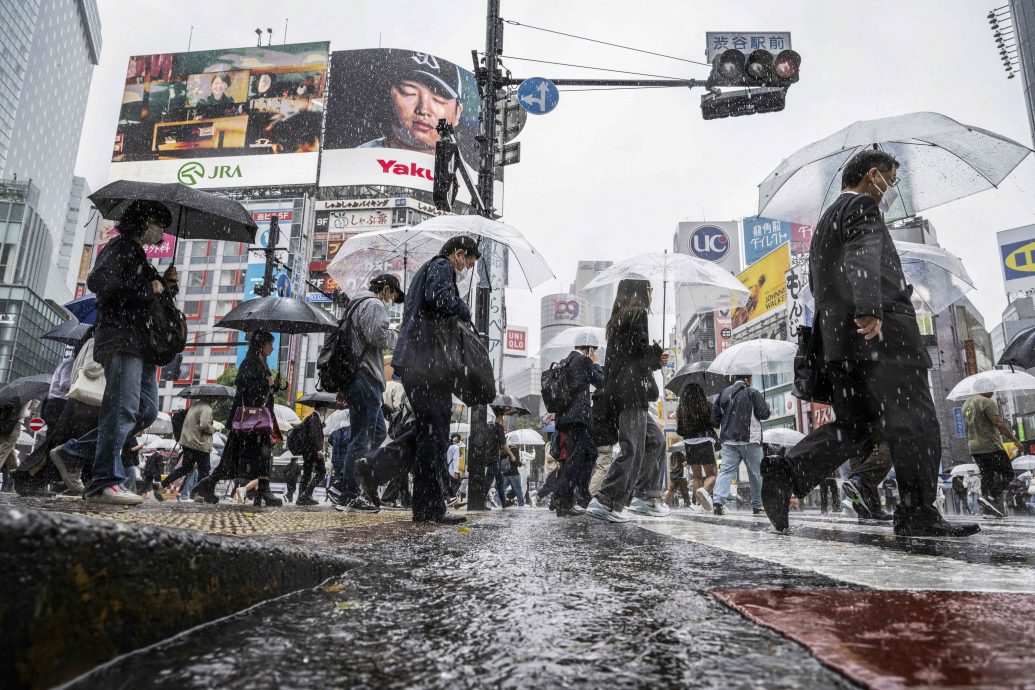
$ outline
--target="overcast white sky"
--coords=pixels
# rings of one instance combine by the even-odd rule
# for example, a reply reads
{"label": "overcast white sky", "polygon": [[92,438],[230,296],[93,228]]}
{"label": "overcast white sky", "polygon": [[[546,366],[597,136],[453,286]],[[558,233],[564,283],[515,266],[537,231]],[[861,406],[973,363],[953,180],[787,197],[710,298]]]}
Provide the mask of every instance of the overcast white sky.
{"label": "overcast white sky", "polygon": [[[562,93],[559,107],[551,114],[531,118],[520,138],[523,162],[508,169],[502,208],[505,220],[521,230],[545,255],[558,278],[530,293],[508,291],[509,322],[529,326],[533,353],[538,346],[539,297],[568,289],[579,259],[616,260],[641,252],[669,249],[675,224],[682,219],[729,220],[757,213],[757,184],[791,152],[858,120],[919,111],[936,111],[1032,145],[1019,78],[1006,80],[985,15],[997,0],[869,0],[865,3],[809,1],[571,0],[502,0],[502,17],[529,24],[702,61],[707,30],[792,31],[794,48],[803,56],[801,81],[791,89],[783,113],[703,122],[697,92],[680,89]],[[94,73],[77,170],[96,189],[106,181],[128,56],[186,50],[192,23],[194,50],[253,45],[255,27],[274,28],[274,43],[282,42],[285,18],[289,19],[287,42],[330,40],[333,50],[380,47],[419,48],[470,68],[472,49],[484,50],[485,0],[310,0],[210,0],[198,3],[128,0],[99,0],[104,42],[101,63]],[[971,296],[992,328],[1006,303],[994,232],[1035,222],[1035,162],[1030,157],[1000,188],[928,212],[944,247],[961,256],[979,288]],[[686,78],[707,76],[707,67],[602,46],[508,25],[504,36],[504,54]],[[579,77],[621,76],[507,59],[514,76]]]}

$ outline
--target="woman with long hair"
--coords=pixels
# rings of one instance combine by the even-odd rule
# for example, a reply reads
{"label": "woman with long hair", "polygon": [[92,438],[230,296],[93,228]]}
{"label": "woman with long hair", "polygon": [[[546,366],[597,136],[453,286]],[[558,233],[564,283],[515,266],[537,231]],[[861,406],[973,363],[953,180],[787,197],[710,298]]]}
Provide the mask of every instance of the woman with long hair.
{"label": "woman with long hair", "polygon": [[[272,449],[273,437],[280,435],[273,407],[273,395],[280,386],[280,376],[271,372],[266,361],[273,348],[273,337],[269,332],[258,330],[251,335],[248,351],[235,377],[236,395],[229,413],[230,428],[219,465],[211,475],[197,484],[193,493],[199,494],[209,503],[218,503],[214,488],[220,479],[244,478],[258,481],[253,505],[282,506],[282,501],[271,494],[269,476],[272,465]],[[268,408],[272,424],[272,431],[245,431],[232,428],[238,408]]]}
{"label": "woman with long hair", "polygon": [[688,383],[680,393],[677,411],[677,432],[684,440],[686,464],[690,466],[693,492],[701,506],[707,510],[712,510],[711,492],[716,480],[716,461],[714,447],[717,437],[711,423],[711,406],[701,386],[695,383]]}
{"label": "woman with long hair", "polygon": [[626,522],[630,519],[623,512],[627,505],[635,513],[657,516],[667,515],[669,511],[661,499],[661,484],[664,468],[665,442],[663,433],[649,413],[649,405],[658,399],[659,393],[653,372],[664,366],[668,358],[659,344],[650,342],[648,328],[652,291],[649,281],[641,279],[626,279],[619,282],[611,316],[606,329],[608,355],[605,366],[604,399],[618,415],[618,439],[620,450],[611,463],[603,482],[586,511],[592,517],[612,522]]}

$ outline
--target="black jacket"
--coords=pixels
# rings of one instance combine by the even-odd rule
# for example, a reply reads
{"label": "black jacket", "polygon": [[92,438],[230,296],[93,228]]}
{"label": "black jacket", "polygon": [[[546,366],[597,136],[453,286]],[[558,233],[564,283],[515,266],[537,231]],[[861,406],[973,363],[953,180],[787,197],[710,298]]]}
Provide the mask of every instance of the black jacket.
{"label": "black jacket", "polygon": [[232,424],[236,410],[240,407],[258,407],[267,406],[275,422],[275,416],[273,410],[272,386],[268,378],[271,372],[264,359],[257,357],[246,357],[242,363],[235,378],[236,394],[229,413],[229,418]]}
{"label": "black jacket", "polygon": [[730,441],[746,443],[750,441],[751,422],[753,417],[761,421],[771,417],[771,410],[760,391],[748,386],[744,381],[737,381],[722,392],[713,403],[712,416],[712,425],[720,428],[719,439],[722,443]]}
{"label": "black jacket", "polygon": [[134,240],[119,235],[106,244],[87,280],[87,288],[97,295],[97,319],[94,335],[94,358],[105,365],[116,352],[141,357],[141,336],[145,319],[155,295],[151,282],[159,277],[157,271],[149,262],[142,246]]}
{"label": "black jacket", "polygon": [[434,342],[434,321],[454,316],[470,322],[471,316],[469,308],[461,298],[457,287],[455,270],[449,260],[443,257],[435,257],[423,265],[414,276],[406,295],[403,316],[393,357],[393,365],[405,382],[407,371],[411,370],[416,373],[424,373],[433,364]]}
{"label": "black jacket", "polygon": [[608,337],[605,370],[605,388],[606,396],[617,411],[630,407],[644,409],[658,398],[659,390],[652,371],[660,369],[662,351],[659,345],[649,342],[648,312],[642,311],[620,324],[613,338]]}
{"label": "black jacket", "polygon": [[569,355],[566,373],[569,385],[576,391],[574,401],[567,411],[558,415],[556,422],[558,427],[562,429],[573,425],[580,424],[589,427],[592,422],[592,410],[590,396],[590,386],[597,388],[603,387],[604,381],[604,372],[598,364],[594,364],[589,357],[579,352],[575,351]]}
{"label": "black jacket", "polygon": [[[818,224],[812,241],[810,260],[810,284],[815,298],[816,314],[815,326],[820,334],[825,361],[879,362],[888,364],[930,368],[931,361],[922,340],[911,301],[912,287],[906,281],[897,251],[875,200],[864,194],[842,193],[824,213]],[[863,316],[874,316],[883,320],[881,335],[868,341],[858,334],[854,319]]]}

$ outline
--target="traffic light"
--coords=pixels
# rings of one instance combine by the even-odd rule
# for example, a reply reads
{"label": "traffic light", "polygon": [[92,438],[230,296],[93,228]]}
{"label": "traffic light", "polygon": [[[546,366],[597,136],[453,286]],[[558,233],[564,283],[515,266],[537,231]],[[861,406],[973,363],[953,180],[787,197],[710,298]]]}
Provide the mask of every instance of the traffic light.
{"label": "traffic light", "polygon": [[785,105],[786,89],[782,87],[761,87],[746,90],[728,91],[720,94],[710,93],[702,97],[701,106],[703,119],[708,120],[781,111]]}
{"label": "traffic light", "polygon": [[776,54],[764,49],[757,49],[747,55],[737,49],[728,49],[714,58],[708,86],[788,87],[798,81],[801,57],[797,52],[787,49]]}
{"label": "traffic light", "polygon": [[452,204],[456,197],[459,187],[456,177],[456,162],[459,157],[457,144],[450,140],[440,139],[436,144],[433,189],[433,202],[438,210],[447,212],[451,211]]}

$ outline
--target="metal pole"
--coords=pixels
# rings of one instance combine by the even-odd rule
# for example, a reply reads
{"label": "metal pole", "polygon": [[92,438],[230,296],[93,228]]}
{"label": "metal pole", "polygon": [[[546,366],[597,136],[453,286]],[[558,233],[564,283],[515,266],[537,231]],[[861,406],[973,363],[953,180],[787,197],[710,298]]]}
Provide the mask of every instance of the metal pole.
{"label": "metal pole", "polygon": [[[483,67],[479,69],[478,80],[481,93],[481,129],[479,138],[480,150],[478,188],[481,204],[478,210],[483,217],[493,218],[493,193],[496,135],[495,109],[499,85],[498,56],[502,49],[502,23],[500,19],[500,0],[487,0],[486,43]],[[471,426],[470,449],[467,466],[468,474],[468,510],[486,510],[484,484],[485,467],[496,458],[486,458],[488,434],[486,405],[471,408],[470,422]],[[476,293],[475,306],[475,326],[488,347],[489,306],[491,251],[491,246],[483,255],[486,271]]]}
{"label": "metal pole", "polygon": [[273,279],[273,271],[277,262],[276,253],[277,244],[279,243],[279,217],[274,213],[270,218],[269,228],[267,242],[267,246],[265,250],[266,258],[262,291],[262,296],[268,297],[274,294]]}

